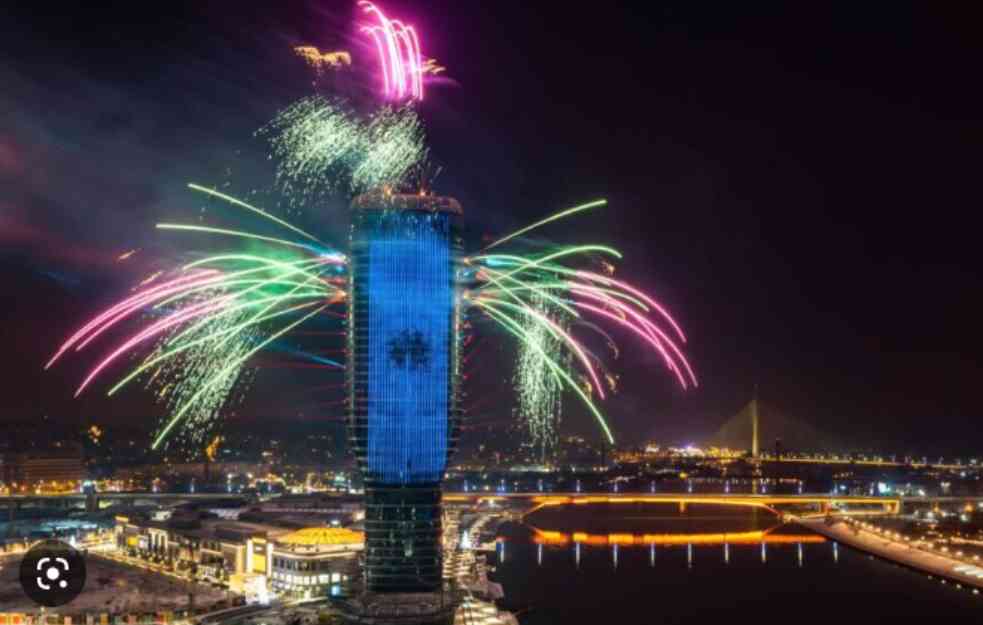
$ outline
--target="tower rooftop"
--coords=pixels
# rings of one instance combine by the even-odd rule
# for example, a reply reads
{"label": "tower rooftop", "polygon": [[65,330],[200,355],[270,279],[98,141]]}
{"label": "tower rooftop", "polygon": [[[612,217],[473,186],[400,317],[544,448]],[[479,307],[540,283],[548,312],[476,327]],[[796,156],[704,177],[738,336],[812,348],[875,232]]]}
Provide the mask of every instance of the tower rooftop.
{"label": "tower rooftop", "polygon": [[394,193],[386,191],[372,191],[355,197],[351,204],[352,209],[359,210],[384,210],[442,212],[463,215],[463,209],[457,200],[448,196]]}

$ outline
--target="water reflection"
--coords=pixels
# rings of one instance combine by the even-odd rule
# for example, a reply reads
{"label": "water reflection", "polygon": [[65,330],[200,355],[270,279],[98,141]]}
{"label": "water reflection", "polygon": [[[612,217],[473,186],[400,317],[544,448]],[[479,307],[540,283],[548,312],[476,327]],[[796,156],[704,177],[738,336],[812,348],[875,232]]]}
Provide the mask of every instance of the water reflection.
{"label": "water reflection", "polygon": [[[572,549],[574,565],[579,571],[583,556],[582,549],[610,549],[610,566],[617,570],[621,559],[620,549],[648,548],[649,567],[656,567],[656,547],[685,547],[685,562],[688,569],[694,568],[697,557],[697,547],[722,546],[718,561],[724,565],[731,565],[733,547],[760,548],[760,562],[768,563],[769,546],[795,546],[795,562],[800,568],[805,562],[805,545],[827,543],[826,539],[796,527],[781,524],[779,518],[766,509],[700,504],[670,504],[639,505],[633,508],[576,505],[563,508],[543,508],[529,516],[521,531],[536,548],[536,565],[542,568],[545,550]],[[499,563],[506,562],[505,538],[499,548]],[[585,529],[576,529],[575,523],[584,523]],[[546,529],[548,523],[558,529]],[[838,558],[834,546],[833,559]],[[600,527],[610,531],[599,532]]]}
{"label": "water reflection", "polygon": [[[546,551],[558,551],[569,547],[572,551],[574,565],[579,571],[585,547],[592,550],[610,549],[612,568],[618,569],[621,549],[647,548],[650,567],[656,566],[657,547],[685,547],[686,568],[694,568],[697,547],[721,546],[719,563],[730,565],[732,556],[732,546],[758,548],[762,565],[768,563],[769,547],[795,547],[795,564],[800,568],[805,565],[805,545],[829,544],[829,562],[839,563],[839,551],[838,544],[816,534],[795,533],[795,527],[779,526],[767,531],[752,531],[728,533],[660,534],[628,534],[624,533],[594,534],[583,532],[566,533],[525,526],[530,542],[535,545],[535,557],[538,568],[543,566]],[[507,561],[506,543],[517,538],[500,536],[497,542],[496,553],[499,565]]]}
{"label": "water reflection", "polygon": [[[579,505],[543,509],[527,517],[525,524],[507,523],[500,530],[493,580],[502,584],[505,595],[500,606],[518,613],[521,625],[546,625],[609,622],[624,625],[651,625],[653,604],[665,622],[712,622],[743,601],[760,601],[793,612],[815,598],[817,587],[834,603],[867,591],[877,597],[889,592],[911,612],[915,611],[914,603],[920,596],[964,617],[979,607],[954,604],[974,596],[942,595],[937,581],[927,590],[921,576],[862,555],[793,524],[782,524],[779,518],[763,509],[715,507],[692,503],[683,513],[676,504],[627,506]],[[874,601],[863,622],[877,622],[885,605]]]}
{"label": "water reflection", "polygon": [[527,526],[531,533],[531,541],[538,545],[565,546],[571,543],[584,544],[594,547],[613,546],[684,545],[722,545],[731,544],[748,545],[818,543],[826,542],[825,538],[815,534],[778,532],[774,530],[787,526],[777,526],[768,530],[755,530],[742,532],[720,533],[656,533],[637,534],[621,533],[595,534],[584,532],[567,533]]}

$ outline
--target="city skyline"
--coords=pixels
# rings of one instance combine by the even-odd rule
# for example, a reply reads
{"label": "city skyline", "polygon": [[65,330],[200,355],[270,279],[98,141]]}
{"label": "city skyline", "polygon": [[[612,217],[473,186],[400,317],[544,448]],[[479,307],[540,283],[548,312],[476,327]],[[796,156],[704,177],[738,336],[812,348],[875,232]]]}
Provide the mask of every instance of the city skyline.
{"label": "city skyline", "polygon": [[57,8],[11,5],[0,13],[0,278],[7,287],[0,442],[0,625],[143,623],[157,625],[496,625],[716,623],[738,614],[827,623],[974,621],[983,590],[983,451],[980,442],[983,272],[974,213],[981,111],[979,10],[938,5],[615,3],[599,7],[517,1],[307,0],[292,3],[172,2],[154,6],[112,1]]}
{"label": "city skyline", "polygon": [[[952,17],[902,8],[888,16],[853,10],[847,32],[836,8],[819,15],[793,9],[703,11],[679,6],[639,17],[624,8],[590,15],[510,6],[486,8],[480,19],[448,6],[426,13],[396,4],[415,18],[449,77],[422,104],[435,154],[444,168],[435,185],[470,206],[471,240],[514,227],[586,196],[605,195],[610,205],[590,221],[627,252],[622,274],[658,292],[685,321],[701,389],[684,395],[652,371],[655,361],[631,349],[617,363],[620,390],[606,410],[623,441],[676,440],[710,434],[749,400],[754,386],[784,414],[849,438],[873,440],[899,452],[970,454],[981,404],[974,386],[980,342],[979,263],[959,209],[973,192],[965,167],[977,88],[916,72],[923,86],[912,100],[907,74],[878,64],[927,54],[956,74],[977,58]],[[41,366],[61,336],[105,302],[103,295],[129,287],[158,243],[137,234],[170,207],[195,208],[182,186],[193,170],[219,181],[231,165],[233,185],[255,169],[256,146],[244,140],[292,94],[308,89],[309,71],[301,62],[289,66],[290,44],[309,43],[327,49],[345,38],[346,7],[250,12],[231,19],[219,6],[194,19],[182,6],[168,8],[152,23],[134,9],[115,9],[117,22],[96,12],[83,39],[69,39],[70,18],[22,21],[20,31],[7,33],[10,62],[2,69],[12,89],[0,99],[18,124],[3,134],[0,176],[13,183],[5,207],[1,273],[19,297],[6,319],[17,331],[3,374],[10,383],[8,420],[87,418],[109,426],[154,412],[144,397],[70,399],[72,371],[41,374]],[[336,416],[299,394],[253,395],[228,421],[274,417],[302,421]],[[493,395],[511,355],[491,350],[475,396]],[[509,42],[483,55],[460,33],[468,29],[491,36],[496,24],[508,24]],[[549,17],[565,32],[592,32],[597,40],[585,50],[542,27]],[[327,207],[305,217],[342,232],[344,210]],[[570,403],[565,428],[590,433],[590,415]],[[290,375],[272,366],[260,370],[264,385],[278,386]],[[939,41],[941,32],[952,35],[931,51],[911,42],[914,33]],[[125,21],[122,65],[118,47],[100,47]],[[557,226],[550,239],[571,240],[581,225]],[[838,43],[827,57],[811,53],[827,38]],[[798,17],[795,37],[772,26]],[[180,91],[189,95],[181,106],[159,96]],[[133,248],[133,270],[114,261]],[[466,147],[455,139],[464,127],[475,134]],[[38,50],[25,40],[44,35],[48,45]],[[651,44],[656,61],[642,61],[641,51]],[[84,163],[85,153],[100,155],[98,168]],[[504,85],[524,93],[518,107]],[[489,413],[506,422],[511,412]],[[147,79],[129,84],[133,71]]]}

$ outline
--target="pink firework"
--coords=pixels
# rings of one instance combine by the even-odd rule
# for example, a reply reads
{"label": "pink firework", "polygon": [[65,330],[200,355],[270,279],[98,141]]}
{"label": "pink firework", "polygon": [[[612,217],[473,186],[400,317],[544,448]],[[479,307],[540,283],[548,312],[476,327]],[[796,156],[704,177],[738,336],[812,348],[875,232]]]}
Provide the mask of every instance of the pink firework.
{"label": "pink firework", "polygon": [[423,80],[424,66],[418,37],[414,28],[398,20],[389,19],[379,8],[370,2],[363,0],[359,4],[364,12],[375,19],[375,24],[363,26],[361,30],[372,37],[379,55],[383,78],[384,93],[387,98],[399,100],[408,98],[418,100],[423,100]]}

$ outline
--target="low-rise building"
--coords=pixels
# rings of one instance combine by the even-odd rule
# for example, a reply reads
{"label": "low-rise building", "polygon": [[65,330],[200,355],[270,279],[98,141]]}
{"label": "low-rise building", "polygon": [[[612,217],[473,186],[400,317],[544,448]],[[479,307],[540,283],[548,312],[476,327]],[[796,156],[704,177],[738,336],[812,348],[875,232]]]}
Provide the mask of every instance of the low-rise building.
{"label": "low-rise building", "polygon": [[303,594],[313,596],[339,593],[343,584],[357,573],[356,554],[364,548],[364,533],[342,528],[317,527],[299,530],[276,538],[271,549],[272,565],[270,571],[270,582],[273,590],[282,593]]}
{"label": "low-rise building", "polygon": [[265,576],[270,591],[315,596],[341,592],[341,586],[350,580],[357,571],[356,555],[364,547],[364,534],[349,529],[325,527],[294,528],[229,520],[210,516],[204,518],[176,516],[163,521],[117,515],[115,530],[117,548],[128,555],[168,566],[174,571],[200,579],[226,584],[233,580],[255,580],[257,576]]}

